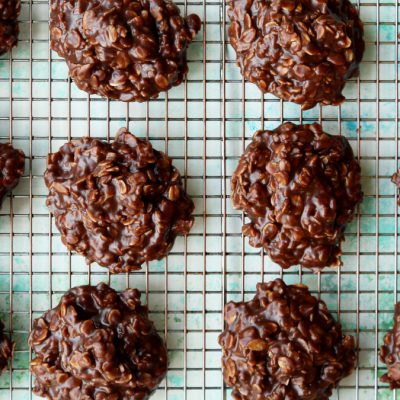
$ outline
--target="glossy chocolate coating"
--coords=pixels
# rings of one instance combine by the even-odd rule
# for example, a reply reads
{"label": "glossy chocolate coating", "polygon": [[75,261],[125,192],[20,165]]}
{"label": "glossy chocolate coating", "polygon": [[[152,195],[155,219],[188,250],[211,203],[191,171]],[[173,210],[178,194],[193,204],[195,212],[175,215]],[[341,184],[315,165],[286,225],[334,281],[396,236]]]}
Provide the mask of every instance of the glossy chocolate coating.
{"label": "glossy chocolate coating", "polygon": [[252,246],[259,247],[263,246],[271,258],[283,268],[298,264],[317,271],[326,266],[341,266],[340,256],[345,227],[352,218],[356,207],[362,199],[360,180],[360,168],[345,137],[326,134],[319,124],[299,125],[285,123],[272,131],[257,131],[242,157],[232,177],[231,185],[233,207],[245,212],[251,221],[242,227],[244,234],[248,236]]}
{"label": "glossy chocolate coating", "polygon": [[19,31],[19,26],[17,20],[19,16],[21,9],[21,0],[0,0],[0,55],[1,55],[7,52],[17,44],[18,37]]}
{"label": "glossy chocolate coating", "polygon": [[72,78],[80,90],[123,101],[145,101],[151,98],[156,98],[160,93],[180,84],[188,69],[186,61],[186,50],[201,27],[201,23],[197,14],[182,18],[179,9],[171,0],[52,0],[50,16],[51,48],[66,61]]}
{"label": "glossy chocolate coating", "polygon": [[301,105],[303,109],[308,109],[319,103],[323,105],[339,105],[344,99],[342,92],[346,80],[357,75],[364,50],[363,27],[356,10],[349,0],[230,0],[228,12],[231,22],[229,33],[230,42],[236,52],[237,62],[245,79],[256,84],[264,92],[269,92],[281,98]]}
{"label": "glossy chocolate coating", "polygon": [[164,154],[152,148],[150,142],[142,140],[129,133],[126,129],[121,129],[112,144],[92,138],[85,138],[66,143],[55,153],[48,156],[48,168],[45,173],[45,182],[49,190],[47,204],[61,233],[63,242],[68,248],[85,256],[88,262],[94,261],[116,273],[139,269],[144,262],[163,258],[168,254],[173,245],[177,235],[189,233],[194,221],[192,214],[194,207],[193,202],[183,189],[179,172],[172,164],[171,159]]}
{"label": "glossy chocolate coating", "polygon": [[381,362],[385,363],[387,367],[387,372],[381,377],[381,381],[389,384],[391,389],[395,389],[400,388],[400,302],[398,302],[395,307],[394,317],[393,315],[394,324],[393,328],[389,331],[387,333],[384,338],[384,342],[380,350],[380,358]]}
{"label": "glossy chocolate coating", "polygon": [[24,172],[24,167],[25,163],[24,154],[22,150],[18,150],[14,149],[12,145],[8,144],[0,143],[0,207],[5,196],[15,188]]}
{"label": "glossy chocolate coating", "polygon": [[281,279],[266,283],[258,283],[256,296],[248,302],[230,302],[225,307],[225,316],[226,328],[219,338],[219,342],[223,350],[222,362],[224,379],[227,385],[233,388],[232,397],[236,400],[327,400],[341,379],[349,375],[354,368],[356,359],[354,337],[343,335],[341,325],[334,320],[324,302],[311,295],[306,285],[286,285]]}
{"label": "glossy chocolate coating", "polygon": [[14,345],[7,336],[4,332],[4,325],[2,321],[0,321],[0,374],[6,370],[8,366],[9,362],[9,360],[13,357],[14,349]]}
{"label": "glossy chocolate coating", "polygon": [[29,339],[29,343],[36,354],[29,367],[36,380],[33,390],[35,394],[51,400],[147,400],[164,377],[167,369],[167,348],[148,317],[147,307],[141,305],[139,292],[135,289],[128,289],[119,294],[102,282],[97,286],[83,286],[72,288],[62,297],[58,306],[48,311],[41,317],[35,320]]}

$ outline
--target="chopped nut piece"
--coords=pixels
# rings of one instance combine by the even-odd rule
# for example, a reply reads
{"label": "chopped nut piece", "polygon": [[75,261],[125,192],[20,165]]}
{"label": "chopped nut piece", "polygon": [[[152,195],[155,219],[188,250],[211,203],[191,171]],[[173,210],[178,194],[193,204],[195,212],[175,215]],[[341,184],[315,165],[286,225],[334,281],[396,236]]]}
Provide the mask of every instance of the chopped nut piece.
{"label": "chopped nut piece", "polygon": [[255,351],[263,351],[267,349],[268,349],[269,346],[268,346],[267,342],[261,339],[254,339],[249,342],[247,346],[248,348],[249,349]]}

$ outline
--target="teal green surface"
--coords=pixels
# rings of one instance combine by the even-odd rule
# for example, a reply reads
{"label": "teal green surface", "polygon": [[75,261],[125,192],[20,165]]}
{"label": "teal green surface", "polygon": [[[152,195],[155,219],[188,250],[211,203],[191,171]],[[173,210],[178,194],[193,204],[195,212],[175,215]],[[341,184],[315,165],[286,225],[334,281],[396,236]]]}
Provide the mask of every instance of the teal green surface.
{"label": "teal green surface", "polygon": [[[153,146],[164,151],[168,132],[168,151],[186,178],[187,190],[195,199],[197,219],[186,245],[182,238],[178,239],[168,259],[150,263],[147,269],[130,274],[111,277],[111,285],[121,291],[128,285],[149,293],[151,317],[162,334],[167,326],[167,341],[170,351],[170,370],[162,388],[155,393],[153,400],[212,400],[222,398],[222,382],[217,338],[222,326],[222,308],[225,301],[251,298],[259,280],[262,261],[259,251],[250,247],[240,236],[241,218],[226,199],[227,220],[220,217],[224,208],[221,173],[231,174],[244,147],[258,128],[274,129],[282,119],[300,121],[300,106],[281,102],[271,95],[265,95],[263,108],[260,93],[254,85],[246,83],[243,89],[240,72],[233,61],[232,48],[226,46],[226,64],[221,63],[222,45],[220,18],[223,3],[207,2],[206,78],[203,72],[202,32],[189,52],[188,115],[184,106],[184,85],[170,90],[167,104],[165,93],[148,105],[110,102],[110,120],[107,119],[107,102],[93,95],[88,103],[86,94],[67,84],[68,74],[66,64],[53,52],[49,63],[47,4],[33,1],[32,11],[36,21],[32,26],[32,56],[34,60],[30,68],[29,23],[22,23],[19,47],[13,50],[11,64],[8,55],[0,56],[0,140],[8,140],[10,108],[13,114],[12,131],[14,143],[32,157],[32,204],[30,200],[29,170],[14,192],[13,207],[13,235],[10,240],[10,201],[6,201],[0,211],[0,316],[9,332],[11,319],[12,337],[16,344],[12,375],[7,372],[0,377],[0,399],[29,400],[31,383],[28,368],[30,356],[27,340],[31,321],[53,305],[70,286],[89,283],[88,267],[80,256],[69,257],[54,225],[49,223],[42,177],[48,150],[58,148],[70,133],[74,138],[88,134],[88,114],[90,110],[90,135],[101,137],[112,135],[129,120],[129,128],[139,136],[145,137],[148,127]],[[348,138],[356,154],[360,152],[365,198],[360,207],[360,220],[356,219],[347,227],[342,270],[327,269],[318,276],[303,270],[302,281],[324,300],[335,315],[339,316],[346,333],[356,334],[359,329],[359,370],[342,383],[331,399],[356,400],[356,375],[359,388],[358,399],[400,399],[376,379],[385,372],[380,362],[376,377],[377,351],[385,332],[392,326],[393,306],[400,286],[398,225],[399,219],[394,187],[389,178],[396,168],[398,150],[395,101],[398,89],[394,81],[400,69],[395,59],[395,42],[400,30],[394,23],[399,6],[391,0],[381,0],[379,9],[380,25],[376,26],[377,10],[375,2],[368,0],[360,4],[368,42],[359,82],[355,78],[347,84],[344,92],[348,100],[340,108],[340,120],[337,107],[313,108],[302,113],[305,122],[323,120],[324,128],[331,133],[341,133]],[[265,281],[280,276],[281,271],[269,258],[264,257]],[[90,284],[109,279],[104,269],[92,264]],[[299,282],[299,269],[295,267],[282,274],[287,283]],[[188,11],[198,13],[203,18],[202,4],[188,0]],[[29,2],[23,2],[23,19],[29,19]],[[224,241],[221,234],[225,221],[228,235]],[[378,61],[375,43],[379,34],[380,48]],[[208,96],[204,114],[203,90]],[[204,155],[202,139],[204,134],[207,138]],[[226,139],[224,148],[220,137],[224,131]],[[30,212],[34,217],[31,230],[29,222]],[[242,103],[242,88],[248,101]],[[207,177],[203,193],[203,171]],[[363,101],[356,103],[358,90]],[[68,95],[73,99],[69,109],[67,101]],[[223,95],[227,101],[224,109],[221,102]],[[376,102],[377,89],[382,100]],[[221,78],[227,81],[224,91]],[[203,350],[203,329],[205,333],[205,346]],[[204,223],[207,235],[203,239]],[[65,119],[71,113],[70,123]],[[8,99],[12,91],[12,104]],[[187,164],[183,156],[186,150]]]}

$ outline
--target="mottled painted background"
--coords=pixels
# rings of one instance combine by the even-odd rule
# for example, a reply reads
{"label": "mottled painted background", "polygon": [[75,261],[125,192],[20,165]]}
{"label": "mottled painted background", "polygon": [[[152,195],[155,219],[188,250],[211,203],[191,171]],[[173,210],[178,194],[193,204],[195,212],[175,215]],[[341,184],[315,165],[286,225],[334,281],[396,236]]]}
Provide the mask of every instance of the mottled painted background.
{"label": "mottled painted background", "polygon": [[[20,43],[11,55],[0,57],[0,140],[7,141],[11,130],[14,145],[23,149],[31,159],[26,166],[25,175],[10,201],[6,201],[0,213],[0,306],[1,316],[17,345],[11,373],[5,373],[0,379],[0,399],[30,399],[32,383],[28,371],[30,353],[26,342],[31,320],[56,303],[63,292],[73,285],[109,280],[105,270],[93,265],[89,270],[80,256],[68,256],[45,206],[46,192],[42,178],[48,152],[56,149],[69,138],[88,134],[106,139],[114,136],[119,127],[128,125],[131,131],[144,138],[147,134],[156,148],[167,151],[186,177],[187,189],[196,202],[196,224],[187,239],[179,238],[168,260],[152,263],[141,272],[111,277],[112,287],[123,290],[128,284],[148,293],[149,306],[158,329],[166,334],[170,353],[170,367],[167,378],[153,399],[181,400],[220,399],[228,394],[222,385],[217,337],[222,326],[222,304],[227,300],[251,297],[261,276],[262,257],[241,236],[242,216],[231,208],[229,197],[229,178],[246,143],[256,129],[274,127],[283,120],[299,121],[301,114],[298,106],[281,102],[272,96],[262,97],[255,86],[243,83],[231,49],[227,44],[223,61],[224,30],[221,19],[226,7],[219,1],[187,1],[187,12],[197,12],[207,22],[189,51],[190,71],[186,85],[182,85],[148,104],[122,104],[88,96],[69,83],[64,62],[48,49],[48,2],[43,0],[22,1]],[[398,3],[385,0],[378,3],[366,0],[359,3],[365,25],[367,46],[359,80],[350,81],[344,90],[348,100],[340,107],[315,108],[302,114],[303,121],[321,120],[327,132],[346,135],[361,160],[365,198],[357,218],[347,230],[341,275],[334,270],[326,270],[319,276],[304,272],[301,278],[326,301],[333,312],[338,313],[346,331],[355,334],[359,331],[359,369],[344,381],[333,397],[347,400],[376,398],[387,399],[397,396],[376,380],[384,371],[377,362],[377,346],[390,325],[397,286],[397,232],[395,188],[389,178],[396,168],[398,143],[397,63]],[[265,280],[279,276],[280,270],[265,257]],[[295,268],[282,274],[287,282],[299,282],[299,270]]]}

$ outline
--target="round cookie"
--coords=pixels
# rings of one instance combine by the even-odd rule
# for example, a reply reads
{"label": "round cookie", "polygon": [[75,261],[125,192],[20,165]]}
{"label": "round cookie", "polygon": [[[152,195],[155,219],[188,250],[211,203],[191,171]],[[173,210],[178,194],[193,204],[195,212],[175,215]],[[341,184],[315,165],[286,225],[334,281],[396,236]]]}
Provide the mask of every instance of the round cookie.
{"label": "round cookie", "polygon": [[35,353],[35,358],[31,361],[30,369],[36,380],[33,390],[35,394],[53,400],[91,399],[96,400],[147,400],[164,377],[167,370],[167,350],[165,344],[156,331],[153,324],[148,318],[148,308],[141,305],[139,292],[135,289],[128,289],[119,294],[102,282],[96,286],[82,286],[73,288],[63,295],[58,306],[48,311],[41,317],[35,320],[29,338],[29,343]]}
{"label": "round cookie", "polygon": [[197,14],[182,18],[179,9],[171,0],[151,0],[147,1],[131,0],[94,0],[90,1],[68,0],[51,0],[50,21],[51,48],[66,60],[70,75],[80,89],[90,93],[124,101],[145,101],[151,98],[156,98],[160,93],[180,84],[188,69],[186,61],[186,50],[201,27],[201,22]]}
{"label": "round cookie", "polygon": [[364,50],[363,25],[355,8],[349,0],[231,0],[228,12],[231,22],[228,32],[231,44],[236,52],[237,63],[245,79],[256,84],[264,92],[269,92],[284,100],[291,101],[301,105],[304,110],[313,107],[318,103],[325,105],[339,105],[344,99],[342,92],[346,80],[357,75]]}
{"label": "round cookie", "polygon": [[12,145],[8,143],[6,144],[0,142],[0,208],[5,196],[15,188],[24,172],[24,167],[25,163],[24,154],[22,150],[18,150],[14,149]]}
{"label": "round cookie", "polygon": [[317,271],[326,266],[340,266],[341,243],[346,225],[352,219],[356,206],[363,200],[360,182],[360,167],[347,140],[343,137],[330,135],[324,132],[319,124],[299,125],[285,123],[272,131],[258,131],[242,156],[231,180],[232,200],[234,208],[245,212],[251,221],[243,227],[243,233],[248,236],[252,246],[259,247],[263,246],[271,258],[283,268],[298,264]]}
{"label": "round cookie", "polygon": [[223,351],[222,362],[224,379],[227,385],[233,388],[232,397],[236,400],[259,400],[263,399],[286,400],[327,400],[341,379],[349,375],[354,368],[356,359],[354,337],[344,336],[340,324],[333,319],[325,303],[311,295],[307,287],[303,285],[286,285],[281,279],[266,283],[258,283],[256,296],[248,302],[228,303],[225,307],[225,316],[226,328],[218,339]]}
{"label": "round cookie", "polygon": [[116,273],[139,269],[144,262],[163,258],[168,254],[174,243],[176,236],[187,234],[190,230],[194,221],[192,214],[194,207],[193,202],[183,189],[179,172],[172,164],[171,159],[161,152],[154,150],[149,142],[137,138],[125,129],[120,129],[114,142],[110,143],[91,138],[85,138],[66,143],[55,153],[48,156],[48,168],[45,173],[45,182],[49,190],[47,204],[51,212],[55,217],[55,223],[61,234],[63,243],[69,248],[85,256],[88,262],[95,262],[110,269],[111,273]]}
{"label": "round cookie", "polygon": [[4,54],[16,46],[18,38],[19,30],[19,26],[17,20],[19,16],[21,9],[21,0],[0,0],[0,55]]}

